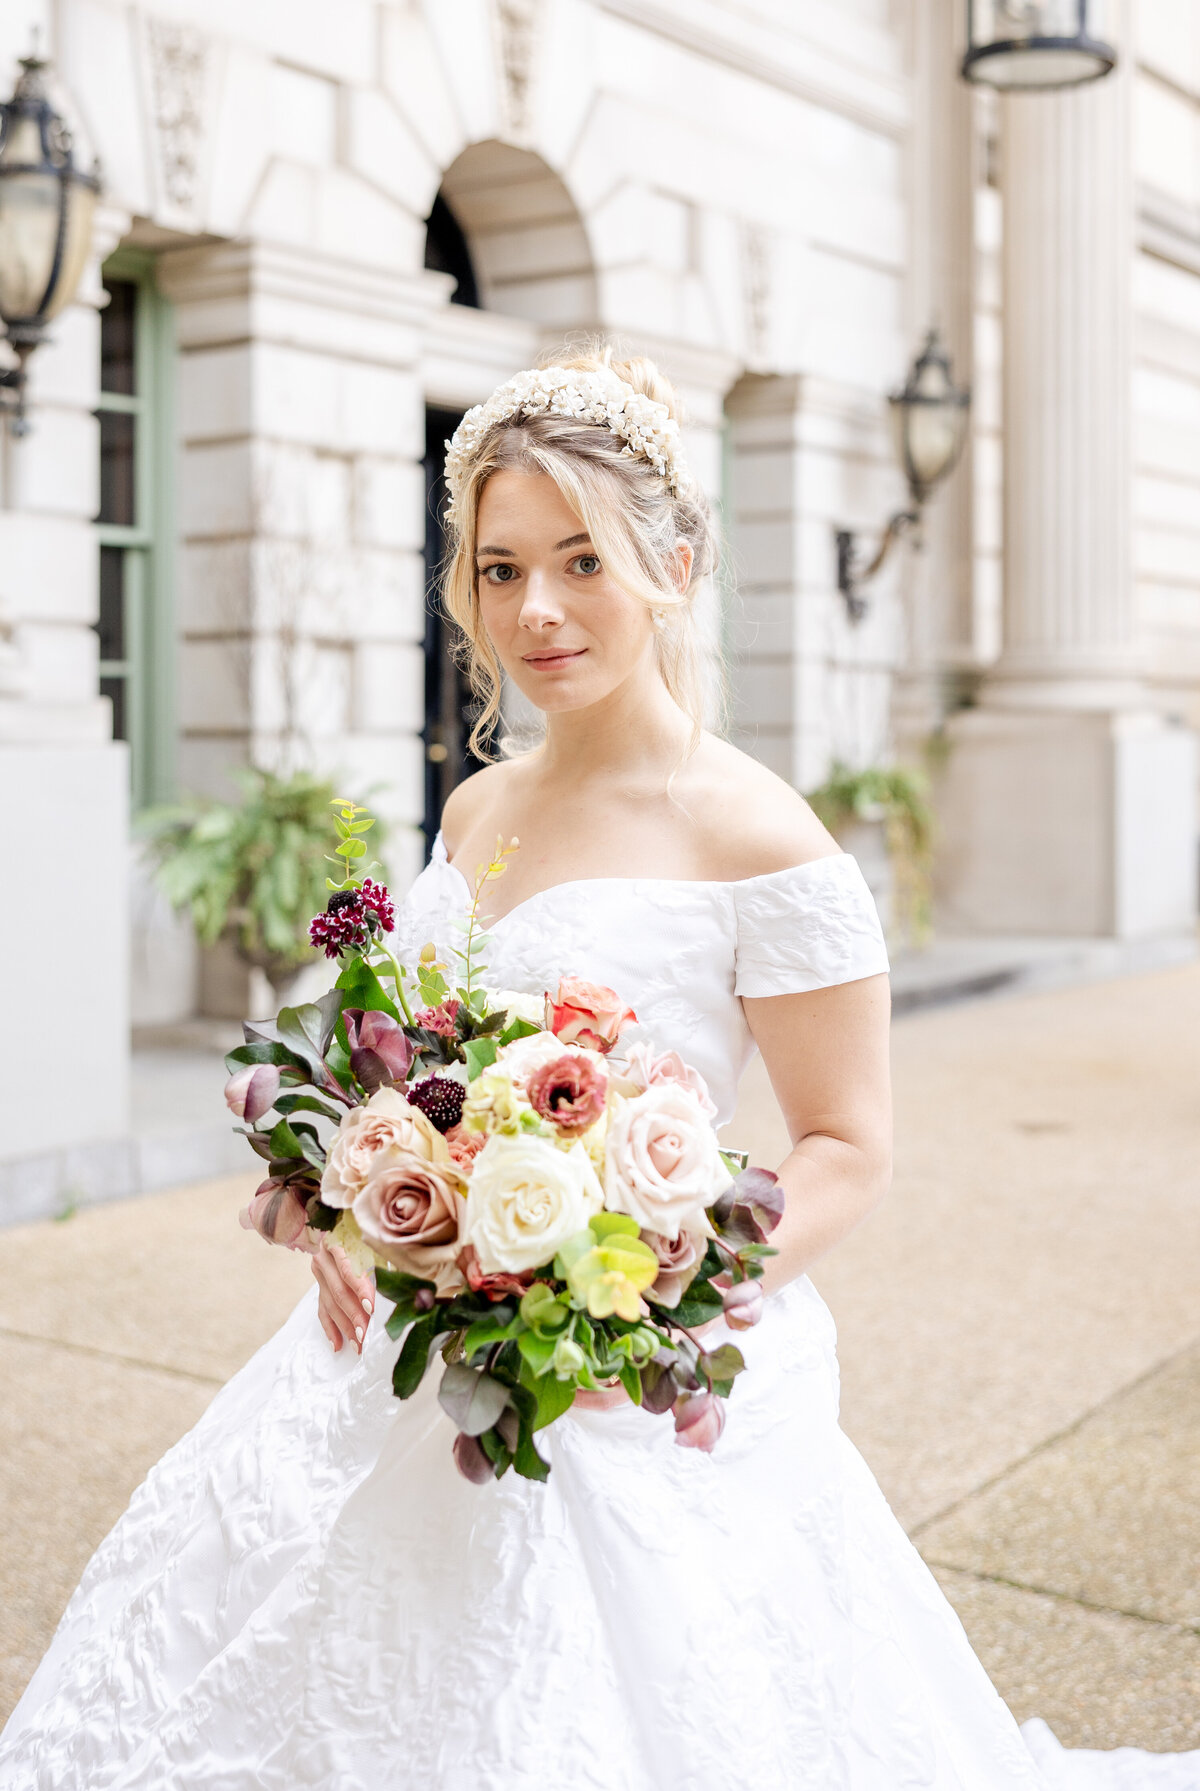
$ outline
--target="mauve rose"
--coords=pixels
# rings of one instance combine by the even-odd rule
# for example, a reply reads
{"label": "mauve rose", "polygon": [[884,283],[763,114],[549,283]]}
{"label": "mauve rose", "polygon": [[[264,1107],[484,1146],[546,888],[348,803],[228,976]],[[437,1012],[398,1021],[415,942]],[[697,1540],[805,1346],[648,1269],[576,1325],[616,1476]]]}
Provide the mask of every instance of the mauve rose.
{"label": "mauve rose", "polygon": [[240,1212],[239,1221],[243,1228],[256,1230],[266,1241],[314,1254],[320,1247],[319,1241],[314,1243],[308,1230],[306,1205],[293,1186],[271,1178],[260,1184],[247,1207]]}
{"label": "mauve rose", "polygon": [[562,1042],[578,1044],[606,1053],[613,1049],[621,1032],[637,1018],[633,1010],[625,1006],[612,989],[574,977],[565,977],[560,980],[556,996],[546,996],[546,1025]]}
{"label": "mauve rose", "polygon": [[659,1275],[647,1291],[647,1298],[669,1308],[677,1306],[684,1292],[698,1272],[707,1248],[707,1233],[684,1226],[674,1240],[658,1232],[642,1231],[642,1238],[655,1253],[662,1267]]}
{"label": "mauve rose", "polygon": [[723,1431],[725,1419],[725,1401],[717,1396],[706,1392],[692,1393],[680,1393],[674,1405],[675,1441],[682,1446],[697,1448],[705,1452],[712,1452]]}
{"label": "mauve rose", "polygon": [[692,1090],[707,1118],[713,1119],[718,1111],[703,1077],[674,1051],[657,1054],[643,1041],[632,1045],[625,1054],[624,1080],[629,1082],[637,1091],[644,1092],[652,1086],[665,1083],[677,1083]]}
{"label": "mauve rose", "polygon": [[225,1087],[224,1096],[227,1105],[237,1117],[246,1119],[252,1125],[273,1106],[280,1087],[281,1075],[278,1066],[266,1064],[245,1066],[230,1076]]}
{"label": "mauve rose", "polygon": [[444,1139],[424,1113],[409,1103],[401,1090],[385,1086],[365,1104],[345,1113],[330,1143],[321,1185],[322,1201],[335,1208],[352,1207],[379,1152],[397,1145],[432,1163],[448,1164],[451,1155]]}
{"label": "mauve rose", "polygon": [[597,1121],[605,1108],[607,1079],[604,1073],[594,1062],[578,1053],[565,1054],[538,1069],[529,1078],[526,1091],[530,1103],[537,1113],[568,1134],[582,1132]]}
{"label": "mauve rose", "polygon": [[742,1331],[754,1327],[761,1319],[764,1308],[764,1295],[761,1287],[756,1280],[744,1280],[722,1289],[725,1321],[731,1329]]}
{"label": "mauve rose", "polygon": [[351,1209],[367,1243],[397,1268],[436,1281],[439,1293],[458,1289],[464,1280],[455,1259],[459,1250],[459,1180],[456,1167],[449,1158],[436,1164],[402,1146],[394,1145],[378,1153]]}
{"label": "mauve rose", "polygon": [[700,1214],[732,1180],[720,1156],[716,1137],[693,1091],[677,1083],[665,1081],[632,1098],[617,1097],[611,1109],[606,1144],[606,1204],[610,1209],[631,1215],[644,1228],[674,1240],[685,1225],[698,1226]]}

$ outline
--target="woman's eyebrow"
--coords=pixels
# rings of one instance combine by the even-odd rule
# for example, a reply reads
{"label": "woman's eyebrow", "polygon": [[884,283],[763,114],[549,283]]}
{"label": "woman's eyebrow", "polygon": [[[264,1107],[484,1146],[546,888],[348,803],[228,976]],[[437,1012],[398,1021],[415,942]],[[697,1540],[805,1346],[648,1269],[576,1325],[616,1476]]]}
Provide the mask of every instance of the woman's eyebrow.
{"label": "woman's eyebrow", "polygon": [[515,553],[506,547],[489,545],[481,545],[476,548],[477,555],[497,555],[515,558]]}
{"label": "woman's eyebrow", "polygon": [[590,544],[591,538],[587,532],[571,536],[555,544],[554,552],[558,552],[575,545]]}

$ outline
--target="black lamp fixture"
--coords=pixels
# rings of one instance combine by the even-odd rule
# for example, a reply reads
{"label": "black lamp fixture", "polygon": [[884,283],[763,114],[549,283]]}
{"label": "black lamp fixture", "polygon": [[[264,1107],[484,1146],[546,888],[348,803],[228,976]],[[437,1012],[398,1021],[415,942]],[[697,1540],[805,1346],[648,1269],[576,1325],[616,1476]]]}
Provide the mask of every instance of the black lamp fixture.
{"label": "black lamp fixture", "polygon": [[1004,90],[1052,89],[1077,85],[1107,75],[1117,63],[1116,50],[1101,37],[1103,0],[967,0],[967,45],[961,71],[966,80]]}
{"label": "black lamp fixture", "polygon": [[971,393],[955,386],[949,357],[936,328],[931,328],[902,390],[889,396],[889,412],[896,452],[908,484],[910,506],[889,518],[876,552],[866,565],[861,565],[855,532],[844,529],[835,530],[838,588],[845,601],[850,621],[857,622],[867,613],[868,603],[862,589],[882,568],[896,542],[907,531],[918,527],[925,504],[956,464],[965,441]]}
{"label": "black lamp fixture", "polygon": [[22,71],[10,100],[0,103],[0,320],[17,360],[16,367],[0,370],[0,402],[14,434],[24,434],[29,427],[25,414],[26,362],[44,338],[47,326],[74,297],[89,254],[93,213],[100,186],[98,167],[87,174],[75,166],[70,130],[46,97],[42,76],[49,65],[35,54],[21,60]]}

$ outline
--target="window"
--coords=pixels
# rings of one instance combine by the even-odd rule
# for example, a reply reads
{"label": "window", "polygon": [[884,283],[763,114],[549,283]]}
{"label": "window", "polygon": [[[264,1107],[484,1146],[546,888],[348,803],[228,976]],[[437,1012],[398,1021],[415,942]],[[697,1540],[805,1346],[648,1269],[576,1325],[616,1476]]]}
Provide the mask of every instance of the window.
{"label": "window", "polygon": [[154,288],[152,256],[121,250],[104,267],[104,285],[110,300],[101,313],[100,429],[99,592],[100,691],[112,702],[113,737],[130,742],[134,808],[170,797],[173,788],[174,684],[174,628],[172,606],[171,434],[168,407],[172,354],[169,308]]}

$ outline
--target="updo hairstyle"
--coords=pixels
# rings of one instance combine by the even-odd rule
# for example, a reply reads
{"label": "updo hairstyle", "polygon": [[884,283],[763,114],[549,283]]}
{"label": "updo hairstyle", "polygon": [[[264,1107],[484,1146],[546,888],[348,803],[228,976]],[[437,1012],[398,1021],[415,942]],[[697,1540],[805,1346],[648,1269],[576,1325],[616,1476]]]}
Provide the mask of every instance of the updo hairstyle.
{"label": "updo hairstyle", "polygon": [[[470,735],[470,750],[480,757],[489,757],[489,739],[500,714],[502,669],[481,621],[476,566],[478,504],[488,477],[502,469],[547,473],[584,525],[608,575],[626,592],[663,617],[654,637],[659,669],[670,695],[693,722],[693,747],[703,726],[705,703],[702,644],[695,609],[696,593],[716,567],[716,534],[708,504],[693,480],[688,496],[674,494],[647,460],[622,453],[623,442],[606,424],[550,414],[506,418],[486,431],[460,482],[441,587],[443,607],[461,634],[454,651],[467,673],[479,710]],[[666,406],[673,419],[679,412],[671,383],[644,356],[617,360],[606,346],[544,357],[542,364],[583,372],[607,367],[639,393]],[[680,590],[675,546],[680,539],[690,543],[693,559],[687,588]]]}

